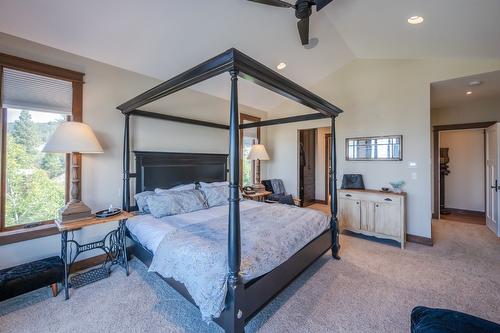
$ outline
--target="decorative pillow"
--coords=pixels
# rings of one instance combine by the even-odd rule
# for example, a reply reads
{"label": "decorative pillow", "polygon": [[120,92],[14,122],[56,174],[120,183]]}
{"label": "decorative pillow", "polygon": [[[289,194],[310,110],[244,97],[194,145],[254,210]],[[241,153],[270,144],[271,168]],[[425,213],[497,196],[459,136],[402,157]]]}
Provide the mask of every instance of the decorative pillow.
{"label": "decorative pillow", "polygon": [[199,183],[201,188],[206,187],[211,187],[226,186],[226,188],[229,184],[229,182],[228,181],[224,181],[222,182],[210,182],[212,183],[201,182]]}
{"label": "decorative pillow", "polygon": [[[210,183],[200,182],[199,184],[199,188],[203,193],[206,199],[207,199],[208,207],[212,207],[224,205],[228,204],[229,192],[229,181],[224,181],[222,182],[214,182]],[[240,200],[244,200],[240,188],[238,192],[239,194]]]}
{"label": "decorative pillow", "polygon": [[149,214],[150,212],[149,208],[147,204],[147,198],[150,196],[155,194],[155,192],[151,191],[143,191],[145,192],[138,193],[134,195],[134,198],[138,207],[138,209],[140,213]]}
{"label": "decorative pillow", "polygon": [[169,191],[159,194],[151,195],[146,198],[147,204],[152,215],[156,218],[161,218],[161,217],[187,213],[207,208],[206,201],[202,193],[197,190],[187,190],[185,191]]}
{"label": "decorative pillow", "polygon": [[180,185],[167,189],[156,188],[154,192],[157,194],[160,194],[169,191],[178,191],[195,190],[196,186],[194,183],[190,183],[192,184],[184,184]]}
{"label": "decorative pillow", "polygon": [[200,189],[203,193],[208,203],[208,207],[212,207],[226,205],[228,204],[229,190],[227,183],[225,185],[213,186],[204,186],[202,185]]}

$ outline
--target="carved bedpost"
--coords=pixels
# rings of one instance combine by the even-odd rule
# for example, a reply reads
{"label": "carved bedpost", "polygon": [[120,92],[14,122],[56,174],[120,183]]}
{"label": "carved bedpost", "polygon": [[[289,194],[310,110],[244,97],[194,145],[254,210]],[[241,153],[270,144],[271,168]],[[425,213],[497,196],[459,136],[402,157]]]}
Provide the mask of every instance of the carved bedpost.
{"label": "carved bedpost", "polygon": [[243,290],[243,286],[240,275],[241,253],[241,249],[239,193],[239,176],[240,171],[239,162],[239,124],[238,101],[238,89],[237,85],[238,75],[238,71],[234,69],[230,71],[231,83],[230,118],[229,141],[229,174],[230,178],[229,191],[229,207],[228,250],[228,294],[226,300],[226,309],[228,312],[226,319],[227,328],[230,328],[230,332],[243,332],[244,328],[244,317],[240,305]]}
{"label": "carved bedpost", "polygon": [[336,134],[335,121],[336,117],[331,117],[331,140],[330,144],[331,150],[331,157],[330,163],[331,167],[330,172],[330,184],[331,194],[330,207],[332,216],[330,222],[332,233],[332,257],[338,260],[341,258],[338,254],[340,249],[339,238],[338,213],[337,183],[337,173],[336,138]]}
{"label": "carved bedpost", "polygon": [[123,153],[123,178],[122,201],[122,209],[126,211],[130,211],[130,174],[129,170],[130,164],[130,158],[129,135],[129,118],[130,118],[129,114],[125,114],[124,136]]}

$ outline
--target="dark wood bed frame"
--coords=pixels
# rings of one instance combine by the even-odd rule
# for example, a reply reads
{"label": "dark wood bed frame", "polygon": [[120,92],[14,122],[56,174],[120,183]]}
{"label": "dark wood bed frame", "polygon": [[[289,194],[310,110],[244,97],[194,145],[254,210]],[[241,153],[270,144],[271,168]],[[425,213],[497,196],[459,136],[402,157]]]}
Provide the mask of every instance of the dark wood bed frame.
{"label": "dark wood bed frame", "polygon": [[[228,258],[228,288],[224,310],[219,318],[213,319],[227,332],[244,332],[245,323],[251,318],[318,258],[331,248],[333,258],[340,259],[338,255],[340,247],[337,214],[335,120],[342,110],[235,49],[231,49],[155,87],[117,107],[125,116],[123,163],[123,209],[128,211],[135,210],[136,206],[131,206],[131,178],[135,178],[135,192],[171,187],[176,185],[201,181],[209,182],[226,180],[229,171]],[[241,248],[239,199],[239,129],[244,128],[269,126],[294,122],[311,120],[331,117],[331,180],[330,184],[332,191],[330,228],[313,240],[285,262],[266,274],[244,284],[240,276]],[[206,126],[223,130],[229,130],[229,170],[227,166],[227,154],[166,153],[162,152],[135,152],[136,162],[136,173],[130,172],[130,155],[129,122],[131,115]],[[145,111],[138,108],[171,94],[217,75],[229,71],[231,82],[230,125],[215,123]],[[269,120],[239,125],[237,80],[238,76],[253,82],[315,110],[320,113]],[[153,255],[128,233],[132,241],[132,254],[149,266]],[[187,299],[194,304],[193,299],[183,284],[172,279],[163,279]]]}

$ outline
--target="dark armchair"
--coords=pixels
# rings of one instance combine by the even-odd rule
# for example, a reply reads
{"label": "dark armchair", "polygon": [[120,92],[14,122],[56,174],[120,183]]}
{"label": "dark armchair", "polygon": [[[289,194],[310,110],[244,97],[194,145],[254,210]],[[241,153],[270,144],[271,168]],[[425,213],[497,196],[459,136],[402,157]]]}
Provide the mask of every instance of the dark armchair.
{"label": "dark armchair", "polygon": [[261,182],[264,186],[266,191],[273,192],[266,199],[271,201],[275,201],[284,204],[300,206],[300,199],[294,198],[291,194],[287,194],[285,188],[281,179],[269,179],[267,180],[262,180]]}

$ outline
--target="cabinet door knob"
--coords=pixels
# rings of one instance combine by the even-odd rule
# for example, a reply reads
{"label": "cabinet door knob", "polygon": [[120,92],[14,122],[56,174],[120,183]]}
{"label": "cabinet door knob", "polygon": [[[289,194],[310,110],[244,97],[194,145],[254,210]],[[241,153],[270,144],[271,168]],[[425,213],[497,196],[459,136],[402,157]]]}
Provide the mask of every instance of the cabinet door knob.
{"label": "cabinet door knob", "polygon": [[392,201],[392,199],[388,198],[383,199],[386,201]]}
{"label": "cabinet door knob", "polygon": [[348,197],[352,197],[352,195],[351,194],[347,194],[344,196]]}
{"label": "cabinet door knob", "polygon": [[359,205],[360,202],[358,201],[355,203]]}
{"label": "cabinet door knob", "polygon": [[379,205],[377,203],[375,207],[379,207]]}

